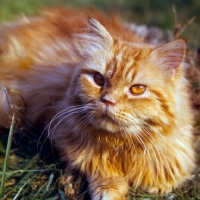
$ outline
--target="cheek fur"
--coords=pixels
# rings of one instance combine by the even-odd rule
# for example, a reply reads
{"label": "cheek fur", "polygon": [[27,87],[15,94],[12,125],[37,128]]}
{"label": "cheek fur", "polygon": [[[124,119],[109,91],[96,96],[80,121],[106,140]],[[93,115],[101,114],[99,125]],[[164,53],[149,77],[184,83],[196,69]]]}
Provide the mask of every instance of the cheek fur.
{"label": "cheek fur", "polygon": [[81,76],[80,79],[80,94],[78,94],[82,99],[83,100],[87,102],[96,100],[97,99],[100,97],[100,89],[101,91],[100,87],[95,84],[92,78],[93,77],[89,78],[87,77],[89,76]]}
{"label": "cheek fur", "polygon": [[132,112],[136,114],[138,116],[147,116],[151,115],[151,111],[154,106],[154,101],[150,100],[152,99],[145,98],[141,98],[141,100],[139,97],[135,99],[130,99],[126,100],[126,106],[127,110],[126,108],[127,113],[131,113]]}

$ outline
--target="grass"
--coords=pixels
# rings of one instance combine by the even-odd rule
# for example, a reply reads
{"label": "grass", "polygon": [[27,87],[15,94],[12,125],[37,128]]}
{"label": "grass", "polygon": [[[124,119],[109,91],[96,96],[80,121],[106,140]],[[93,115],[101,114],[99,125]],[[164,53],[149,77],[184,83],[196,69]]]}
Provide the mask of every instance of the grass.
{"label": "grass", "polygon": [[[19,129],[16,125],[14,129],[14,118],[9,133],[8,130],[1,130],[0,147],[0,176],[1,180],[0,191],[0,199],[5,200],[16,200],[20,199],[27,200],[31,199],[36,200],[79,200],[77,199],[88,200],[89,196],[87,184],[85,177],[78,172],[67,169],[63,171],[66,166],[66,164],[60,161],[56,151],[45,137],[40,138],[40,134],[42,131],[37,129],[37,127],[31,128],[31,123],[27,120]],[[174,191],[167,196],[163,196],[145,193],[139,190],[137,191],[129,190],[129,200],[196,200],[200,199],[200,167],[199,156],[198,161],[198,165],[192,180],[188,181],[183,187]],[[9,0],[4,2],[0,8],[0,20],[7,19],[11,19],[16,15],[18,15],[20,10],[26,10],[25,14],[30,14],[37,13],[36,10],[48,3],[53,5],[53,1],[42,1],[42,5],[40,0],[32,0],[31,3],[25,0],[21,0],[11,1]],[[200,134],[200,71],[199,73],[200,64],[197,59],[191,57],[192,68],[188,72],[188,79],[192,86],[192,100],[194,108],[196,124],[195,127],[195,134],[198,141]],[[197,38],[192,39],[195,44],[191,44],[191,50],[198,46]],[[195,144],[198,155],[200,152],[200,143]],[[195,35],[197,28],[195,23],[194,29]],[[191,39],[194,36],[184,34]]]}
{"label": "grass", "polygon": [[[46,199],[50,200],[57,199],[81,199],[87,191],[87,184],[83,175],[81,175],[74,171],[67,170],[63,174],[64,163],[59,162],[56,150],[54,149],[49,141],[45,141],[45,137],[40,139],[40,134],[42,131],[36,128],[30,129],[30,123],[25,122],[22,128],[18,129],[17,126],[14,132],[13,126],[14,121],[13,119],[9,135],[4,131],[6,133],[1,133],[0,150],[0,176],[1,180],[0,199],[28,199],[35,199],[33,200]],[[9,148],[12,141],[12,149]],[[67,197],[65,193],[69,193]]]}
{"label": "grass", "polygon": [[9,133],[8,141],[6,150],[4,163],[3,167],[3,171],[1,175],[2,176],[1,180],[0,191],[0,197],[3,196],[4,191],[4,187],[6,175],[7,165],[10,152],[11,145],[13,132],[14,130],[14,116],[13,114],[12,121]]}

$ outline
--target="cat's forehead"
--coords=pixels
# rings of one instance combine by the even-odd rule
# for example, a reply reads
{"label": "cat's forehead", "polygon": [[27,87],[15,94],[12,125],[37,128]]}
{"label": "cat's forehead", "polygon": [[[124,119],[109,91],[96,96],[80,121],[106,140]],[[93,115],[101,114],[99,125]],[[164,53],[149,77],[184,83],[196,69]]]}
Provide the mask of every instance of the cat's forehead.
{"label": "cat's forehead", "polygon": [[140,44],[121,44],[123,45],[118,45],[118,48],[114,49],[112,59],[108,62],[106,66],[105,73],[106,77],[107,77],[111,79],[119,79],[121,76],[121,79],[126,79],[127,81],[131,81],[135,75],[136,75],[138,70],[138,66],[143,62],[148,59],[149,56],[152,51],[152,47]]}

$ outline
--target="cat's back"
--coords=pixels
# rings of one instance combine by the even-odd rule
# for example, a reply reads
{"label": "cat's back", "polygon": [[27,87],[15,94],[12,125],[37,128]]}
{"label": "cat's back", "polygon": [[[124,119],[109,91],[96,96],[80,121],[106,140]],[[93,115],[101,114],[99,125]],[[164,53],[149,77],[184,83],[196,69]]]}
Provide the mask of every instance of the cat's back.
{"label": "cat's back", "polygon": [[[12,23],[8,23],[2,26],[0,30],[0,111],[0,120],[1,118],[0,126],[7,126],[8,122],[7,113],[11,112],[9,104],[12,103],[19,107],[24,108],[24,103],[18,95],[9,92],[10,90],[19,93],[23,98],[27,105],[27,112],[34,122],[41,114],[41,110],[54,104],[63,94],[68,87],[71,75],[74,69],[81,60],[81,50],[80,45],[74,40],[75,28],[82,25],[72,22],[71,18],[77,21],[73,15],[69,20],[68,15],[62,16],[64,13],[56,9],[52,9],[44,12],[39,16],[27,18],[25,16]],[[8,95],[12,96],[12,102],[8,102]],[[78,26],[73,29],[73,24]]]}
{"label": "cat's back", "polygon": [[28,18],[24,16],[19,18],[19,20],[5,25],[0,29],[0,59],[1,67],[8,67],[22,69],[26,69],[34,65],[40,65],[50,67],[60,62],[61,63],[71,65],[75,62],[75,63],[80,60],[82,46],[80,45],[81,41],[77,39],[76,35],[87,31],[87,24],[88,18],[94,18],[98,20],[113,36],[121,38],[123,40],[131,42],[142,42],[145,40],[139,37],[130,30],[125,28],[116,16],[109,18],[99,11],[95,10],[91,11],[79,11],[69,8],[50,8],[44,10],[40,16],[37,16]]}
{"label": "cat's back", "polygon": [[[42,15],[28,18],[24,16],[19,18],[18,20],[12,23],[8,23],[1,27],[0,34],[0,57],[1,67],[14,67],[20,69],[26,69],[32,67],[34,64],[34,67],[40,65],[49,67],[54,66],[59,62],[64,63],[63,59],[67,56],[65,54],[74,53],[75,49],[72,48],[72,39],[75,32],[75,26],[81,27],[82,22],[77,24],[77,20],[74,15],[68,19],[69,16],[62,16],[58,10],[54,9],[42,13]],[[75,23],[70,19],[74,19],[76,21]]]}

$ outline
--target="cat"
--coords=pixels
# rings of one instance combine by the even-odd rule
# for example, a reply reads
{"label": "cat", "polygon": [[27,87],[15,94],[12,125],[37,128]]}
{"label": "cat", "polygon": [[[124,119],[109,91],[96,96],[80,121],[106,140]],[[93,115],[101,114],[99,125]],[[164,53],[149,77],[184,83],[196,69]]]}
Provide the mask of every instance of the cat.
{"label": "cat", "polygon": [[180,39],[170,42],[158,47],[145,43],[145,38],[140,38],[130,30],[125,28],[114,18],[108,19],[102,14],[98,12],[78,11],[68,8],[57,8],[55,9],[47,9],[42,15],[28,18],[24,17],[16,22],[8,24],[2,27],[0,33],[0,95],[0,126],[7,126],[11,112],[9,102],[12,102],[12,111],[18,108],[24,108],[28,116],[36,125],[46,127],[47,134],[52,142],[57,148],[63,161],[67,161],[70,167],[77,169],[87,177],[91,199],[96,200],[125,200],[130,186],[135,189],[139,188],[147,192],[165,194],[182,185],[186,180],[190,179],[195,166],[195,156],[192,131],[193,119],[188,89],[188,84],[185,78],[185,59],[186,43]]}

